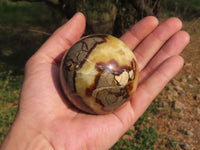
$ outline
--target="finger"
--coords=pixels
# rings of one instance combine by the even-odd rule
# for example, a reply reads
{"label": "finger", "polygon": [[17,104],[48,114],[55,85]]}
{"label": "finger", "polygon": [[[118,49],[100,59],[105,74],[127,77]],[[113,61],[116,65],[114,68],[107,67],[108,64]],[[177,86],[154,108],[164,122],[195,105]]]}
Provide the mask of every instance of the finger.
{"label": "finger", "polygon": [[158,67],[158,68],[146,81],[146,82],[139,86],[135,93],[130,97],[129,101],[126,102],[123,106],[116,110],[111,114],[111,115],[115,116],[113,118],[113,122],[116,121],[120,122],[121,128],[122,129],[118,129],[118,133],[121,135],[129,129],[138,119],[145,111],[155,97],[164,87],[167,83],[182,67],[184,62],[181,56],[174,56],[172,57],[171,57]]}
{"label": "finger", "polygon": [[146,81],[138,87],[137,91],[134,93],[132,98],[131,99],[132,106],[133,110],[135,113],[135,117],[137,118],[143,114],[152,101],[156,96],[160,92],[173,76],[179,72],[182,67],[184,63],[184,61],[182,57],[178,56],[174,56],[169,58],[163,63],[162,63]]}
{"label": "finger", "polygon": [[157,27],[159,22],[158,22],[157,18],[153,17],[154,16],[151,16],[147,17],[143,19],[137,23],[120,38],[130,49],[134,49],[141,41]]}
{"label": "finger", "polygon": [[145,111],[152,101],[156,96],[164,87],[168,82],[182,67],[184,62],[181,56],[173,56],[168,59],[162,64],[158,67],[158,68],[144,83],[140,85],[136,91],[132,96],[129,101],[128,101],[121,107],[115,111],[113,113],[116,118],[120,121],[123,127],[122,133],[129,129]]}
{"label": "finger", "polygon": [[57,58],[58,56],[70,48],[72,44],[74,44],[82,35],[84,31],[85,27],[85,18],[83,14],[81,13],[76,13],[69,21],[54,32],[52,36],[48,39],[38,51],[38,53],[39,53],[45,56],[48,56],[48,58],[53,59]]}
{"label": "finger", "polygon": [[188,33],[184,31],[180,31],[178,32],[172,36],[169,40],[161,49],[150,62],[141,72],[140,74],[139,83],[140,83],[144,82],[146,78],[150,76],[153,71],[163,62],[170,57],[175,55],[179,55],[185,47],[189,42],[190,37]]}
{"label": "finger", "polygon": [[182,22],[177,18],[170,18],[157,27],[146,39],[135,49],[134,53],[138,61],[139,70],[141,71],[146,65],[149,61],[158,51],[169,38],[175,33],[180,30],[182,26]]}

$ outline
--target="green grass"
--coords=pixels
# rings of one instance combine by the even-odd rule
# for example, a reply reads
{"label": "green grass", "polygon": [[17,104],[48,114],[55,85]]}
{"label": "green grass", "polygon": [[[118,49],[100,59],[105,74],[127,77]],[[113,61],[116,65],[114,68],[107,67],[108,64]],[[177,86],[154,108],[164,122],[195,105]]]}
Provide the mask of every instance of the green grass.
{"label": "green grass", "polygon": [[[124,139],[126,140],[121,139],[109,150],[140,150],[147,149],[151,150],[158,149],[170,149],[175,150],[177,146],[177,144],[176,140],[172,137],[166,137],[166,136],[159,133],[158,134],[157,128],[155,124],[154,117],[156,114],[160,113],[161,110],[159,109],[161,100],[155,99],[154,101],[143,115],[139,119],[134,125],[135,129],[134,131],[130,130],[129,130],[124,134],[130,136],[130,139]],[[161,141],[163,142],[158,142]]]}
{"label": "green grass", "polygon": [[[157,109],[158,105],[155,103],[153,103],[148,109],[145,113],[135,124],[135,131],[130,130],[125,133],[125,134],[129,135],[133,135],[131,137],[131,139],[127,139],[123,140],[121,139],[110,149],[113,150],[130,150],[147,149],[154,149],[154,145],[158,142],[158,138],[161,136],[157,133],[157,128],[154,124],[154,119],[153,121],[152,113],[155,113],[155,109],[157,113]],[[148,118],[152,117],[151,118],[151,119]]]}
{"label": "green grass", "polygon": [[16,114],[18,104],[18,100],[20,91],[21,84],[23,80],[23,76],[11,76],[12,72],[11,70],[7,72],[1,72],[0,77],[1,75],[0,84],[0,123],[0,140],[1,142],[4,138],[4,137],[8,131],[11,126],[13,121]]}
{"label": "green grass", "polygon": [[0,141],[4,141],[3,140],[5,136],[9,130],[11,126],[13,121],[16,114],[17,108],[17,104],[10,103],[4,104],[6,103],[2,104],[2,102],[0,102],[1,107],[2,107],[6,108],[4,109],[1,108],[0,113],[0,121],[1,119],[0,124]]}

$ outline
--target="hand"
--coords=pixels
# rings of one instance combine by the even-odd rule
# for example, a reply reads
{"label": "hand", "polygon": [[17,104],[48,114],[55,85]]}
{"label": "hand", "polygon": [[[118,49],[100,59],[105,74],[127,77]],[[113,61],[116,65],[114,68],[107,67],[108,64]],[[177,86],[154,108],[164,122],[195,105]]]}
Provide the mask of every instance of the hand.
{"label": "hand", "polygon": [[90,150],[106,149],[110,148],[137,120],[144,112],[158,93],[162,90],[169,80],[180,70],[184,63],[183,59],[179,55],[189,41],[189,35],[184,31],[180,31],[182,24],[180,20],[176,18],[171,18],[159,25],[158,20],[154,17],[146,17],[135,25],[127,32],[121,38],[133,51],[138,61],[140,73],[139,85],[136,91],[123,106],[112,113],[105,115],[92,115],[81,113],[71,106],[65,99],[61,92],[59,81],[59,64],[64,52],[70,48],[81,36],[85,28],[85,18],[81,13],[77,13],[74,17],[56,31],[44,44],[29,60],[26,65],[25,72],[25,76],[20,98],[19,110],[13,125],[2,146],[2,149],[40,149],[53,149],[57,150],[64,149],[92,149]]}

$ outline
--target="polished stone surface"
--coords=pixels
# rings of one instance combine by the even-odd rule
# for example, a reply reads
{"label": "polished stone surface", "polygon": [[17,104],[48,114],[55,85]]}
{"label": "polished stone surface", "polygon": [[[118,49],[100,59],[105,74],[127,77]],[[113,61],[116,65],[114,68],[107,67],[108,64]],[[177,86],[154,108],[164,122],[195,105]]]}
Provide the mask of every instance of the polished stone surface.
{"label": "polished stone surface", "polygon": [[103,114],[108,113],[114,110],[124,103],[131,94],[135,91],[137,86],[139,73],[138,69],[137,62],[133,53],[122,41],[110,35],[100,34],[98,35],[90,35],[83,38],[72,46],[68,52],[64,56],[61,66],[61,84],[64,92],[67,96],[71,103],[81,110],[89,113],[98,114]]}

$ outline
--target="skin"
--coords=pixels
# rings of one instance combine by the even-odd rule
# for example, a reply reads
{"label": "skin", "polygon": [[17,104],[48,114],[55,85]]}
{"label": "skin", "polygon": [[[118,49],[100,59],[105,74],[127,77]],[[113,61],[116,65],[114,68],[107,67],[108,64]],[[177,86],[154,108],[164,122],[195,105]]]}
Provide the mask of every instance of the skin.
{"label": "skin", "polygon": [[20,97],[19,109],[17,113],[16,118],[9,132],[1,146],[1,150],[45,149],[50,150],[78,149],[99,150],[108,149],[114,145],[117,141],[137,120],[145,111],[152,101],[168,82],[172,78],[180,71],[184,63],[183,58],[179,55],[189,41],[189,36],[185,31],[181,31],[182,24],[180,20],[176,18],[171,18],[160,24],[156,18],[151,16],[145,18],[136,24],[120,38],[125,42],[134,53],[137,58],[140,72],[139,85],[136,91],[123,106],[112,113],[105,115],[91,115],[80,112],[71,106],[65,99],[61,90],[59,80],[59,63],[65,51],[80,38],[84,31],[85,27],[85,19],[82,13],[77,13],[74,17],[61,27],[54,32],[53,34],[28,61],[25,68],[25,76]]}

